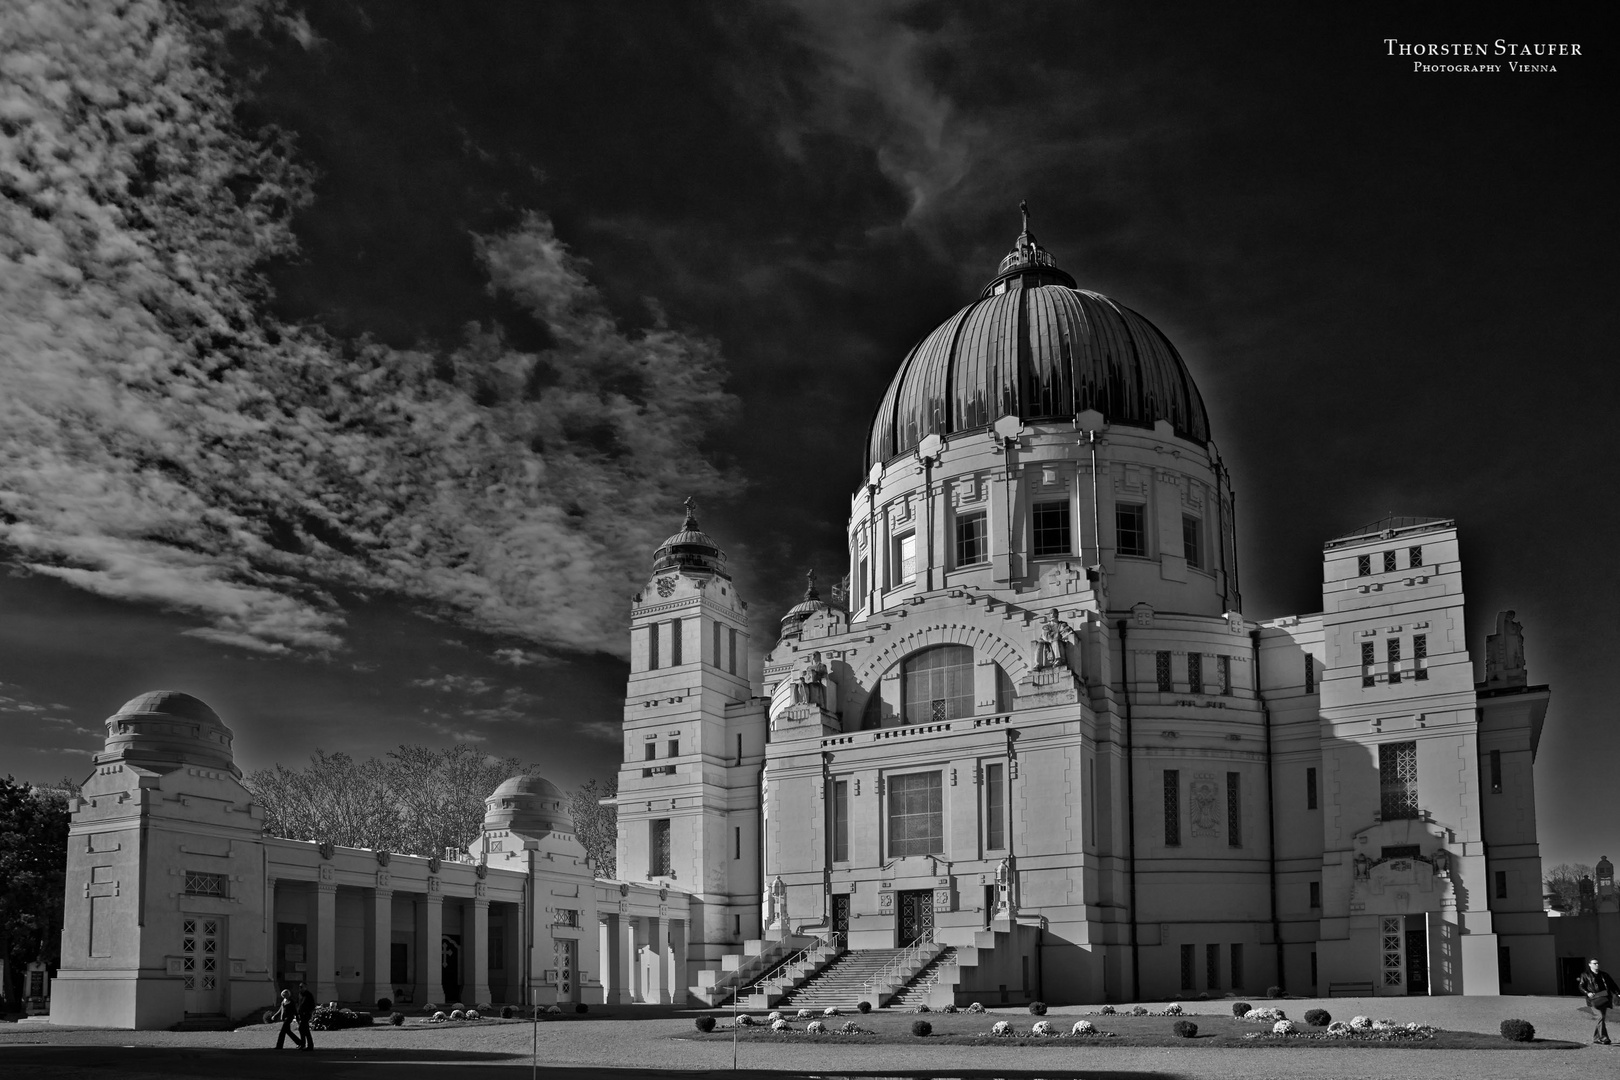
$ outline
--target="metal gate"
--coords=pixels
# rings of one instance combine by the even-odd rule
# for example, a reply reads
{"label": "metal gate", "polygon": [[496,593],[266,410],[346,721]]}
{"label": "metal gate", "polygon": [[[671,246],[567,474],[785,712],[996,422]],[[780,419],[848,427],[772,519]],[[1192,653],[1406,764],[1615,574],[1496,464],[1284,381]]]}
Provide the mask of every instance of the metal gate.
{"label": "metal gate", "polygon": [[900,893],[900,904],[897,946],[904,947],[919,941],[933,941],[934,919],[933,890],[919,890]]}
{"label": "metal gate", "polygon": [[849,894],[834,894],[832,900],[831,929],[835,935],[839,935],[838,942],[842,946],[847,939],[851,910],[851,902]]}
{"label": "metal gate", "polygon": [[224,955],[222,927],[224,919],[217,917],[187,917],[182,922],[182,966],[185,1012],[192,1014],[217,1014],[222,1012],[221,961]]}
{"label": "metal gate", "polygon": [[1381,960],[1381,983],[1376,992],[1382,996],[1404,996],[1407,992],[1407,940],[1401,916],[1382,916],[1380,922]]}

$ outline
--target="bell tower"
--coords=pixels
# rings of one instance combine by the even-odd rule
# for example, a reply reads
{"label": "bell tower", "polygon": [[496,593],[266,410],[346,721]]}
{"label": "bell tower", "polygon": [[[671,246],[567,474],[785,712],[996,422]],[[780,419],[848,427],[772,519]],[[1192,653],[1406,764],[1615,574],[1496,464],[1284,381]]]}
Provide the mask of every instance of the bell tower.
{"label": "bell tower", "polygon": [[764,759],[766,723],[763,703],[753,698],[748,672],[748,605],[738,594],[726,567],[726,555],[698,525],[694,500],[688,499],[682,528],[656,550],[650,580],[631,604],[631,664],[623,723],[624,757],[619,775],[617,869],[620,879],[663,885],[693,895],[689,960],[698,968],[711,965],[746,939],[759,936],[760,900],[759,774]]}

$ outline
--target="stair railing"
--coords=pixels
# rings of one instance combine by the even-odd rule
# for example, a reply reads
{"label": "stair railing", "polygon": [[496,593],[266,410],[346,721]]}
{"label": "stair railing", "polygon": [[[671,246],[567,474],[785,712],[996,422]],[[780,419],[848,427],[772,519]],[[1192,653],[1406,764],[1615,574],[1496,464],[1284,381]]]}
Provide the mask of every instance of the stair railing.
{"label": "stair railing", "polygon": [[842,937],[841,933],[815,937],[811,943],[791,954],[759,978],[750,982],[750,988],[757,987],[782,977],[787,970],[808,959],[816,951],[825,947],[832,947],[836,951],[842,951],[839,942]]}
{"label": "stair railing", "polygon": [[863,993],[870,995],[878,992],[877,988],[882,985],[896,981],[901,971],[914,963],[930,948],[935,947],[935,942],[925,938],[915,941],[904,949],[877,974],[866,980],[862,985]]}

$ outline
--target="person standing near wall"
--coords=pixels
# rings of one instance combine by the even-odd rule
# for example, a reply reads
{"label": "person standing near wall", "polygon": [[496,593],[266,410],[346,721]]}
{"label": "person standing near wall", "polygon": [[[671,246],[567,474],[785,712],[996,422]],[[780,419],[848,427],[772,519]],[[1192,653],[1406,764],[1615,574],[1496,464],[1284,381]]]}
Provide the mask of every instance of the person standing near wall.
{"label": "person standing near wall", "polygon": [[1599,960],[1591,957],[1586,971],[1582,973],[1578,981],[1579,989],[1586,994],[1587,1004],[1597,1014],[1597,1024],[1594,1030],[1594,1044],[1610,1045],[1611,1041],[1606,1026],[1606,1012],[1615,1005],[1620,994],[1620,988],[1609,974],[1601,969]]}

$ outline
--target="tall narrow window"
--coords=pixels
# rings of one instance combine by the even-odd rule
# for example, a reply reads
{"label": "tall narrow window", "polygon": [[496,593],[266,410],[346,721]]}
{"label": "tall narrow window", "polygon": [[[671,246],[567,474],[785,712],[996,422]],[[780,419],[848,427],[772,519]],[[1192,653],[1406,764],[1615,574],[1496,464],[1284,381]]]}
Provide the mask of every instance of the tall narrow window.
{"label": "tall narrow window", "polygon": [[1184,555],[1188,567],[1198,569],[1204,566],[1203,555],[1202,527],[1199,518],[1189,515],[1183,515],[1182,528]]}
{"label": "tall narrow window", "polygon": [[1362,686],[1371,687],[1376,685],[1376,680],[1374,668],[1376,662],[1374,642],[1369,641],[1363,641],[1360,646],[1362,673]]}
{"label": "tall narrow window", "polygon": [[1227,655],[1220,655],[1216,657],[1218,689],[1219,695],[1228,696],[1232,695],[1231,657]]}
{"label": "tall narrow window", "polygon": [[973,684],[974,665],[972,647],[963,645],[940,645],[919,651],[902,662],[903,710],[906,724],[932,723],[974,715]]}
{"label": "tall narrow window", "polygon": [[1171,653],[1167,651],[1157,651],[1155,664],[1157,687],[1159,691],[1167,693],[1173,691],[1173,686],[1171,666]]}
{"label": "tall narrow window", "polygon": [[1179,770],[1164,770],[1163,777],[1164,820],[1164,842],[1166,846],[1179,846],[1181,837],[1180,826]]}
{"label": "tall narrow window", "polygon": [[1358,576],[1369,576],[1371,573],[1371,563],[1369,555],[1361,555],[1357,557],[1357,568]]}
{"label": "tall narrow window", "polygon": [[655,670],[659,668],[660,639],[659,624],[653,623],[648,626],[648,670]]}
{"label": "tall narrow window", "polygon": [[670,621],[670,650],[671,666],[680,666],[683,662],[683,648],[682,619],[677,618]]}
{"label": "tall narrow window", "polygon": [[737,762],[740,766],[743,756],[743,734],[736,734],[736,756]]}
{"label": "tall narrow window", "polygon": [[1230,968],[1229,975],[1233,989],[1241,989],[1244,984],[1243,953],[1243,944],[1234,942],[1230,947]]}
{"label": "tall narrow window", "polygon": [[1512,977],[1510,947],[1503,945],[1498,947],[1499,975],[1502,983],[1507,984],[1513,981]]}
{"label": "tall narrow window", "polygon": [[650,876],[669,876],[673,874],[670,829],[670,819],[664,818],[650,820],[649,852],[650,856]]}
{"label": "tall narrow window", "polygon": [[1316,693],[1315,681],[1314,660],[1311,654],[1306,653],[1304,657],[1304,685],[1306,694]]}
{"label": "tall narrow window", "polygon": [[1507,899],[1508,895],[1508,876],[1506,871],[1498,870],[1494,872],[1494,899]]}
{"label": "tall narrow window", "polygon": [[1147,546],[1144,505],[1121,503],[1116,505],[1116,553],[1123,556],[1145,557],[1147,553]]}
{"label": "tall narrow window", "polygon": [[1033,555],[1037,558],[1069,555],[1071,550],[1070,506],[1069,501],[1036,503],[1033,508]]}
{"label": "tall narrow window", "polygon": [[1427,680],[1428,676],[1427,665],[1427,651],[1426,634],[1415,634],[1413,638],[1413,659],[1414,663],[1413,678],[1419,681]]}
{"label": "tall narrow window", "polygon": [[1220,946],[1216,944],[1206,944],[1206,987],[1212,990],[1217,989],[1220,984],[1219,978],[1220,960]]}
{"label": "tall narrow window", "polygon": [[1005,804],[1004,765],[998,763],[985,766],[985,794],[986,848],[994,850],[1005,849]]}
{"label": "tall narrow window", "polygon": [[712,665],[718,669],[722,667],[722,625],[716,620],[712,624]]}
{"label": "tall narrow window", "polygon": [[1090,842],[1094,848],[1097,841],[1097,828],[1098,798],[1096,784],[1096,762],[1094,757],[1087,761],[1087,786],[1089,814],[1088,818]]}
{"label": "tall narrow window", "polygon": [[863,557],[859,560],[857,577],[858,591],[856,607],[863,605],[869,592],[870,577],[869,562],[868,558]]}
{"label": "tall narrow window", "polygon": [[1319,881],[1311,881],[1308,883],[1309,901],[1309,906],[1312,910],[1321,908],[1321,887]]}
{"label": "tall narrow window", "polygon": [[1395,550],[1389,550],[1382,553],[1383,565],[1384,572],[1394,572],[1397,568],[1397,559]]}
{"label": "tall narrow window", "polygon": [[1492,793],[1502,793],[1502,787],[1501,751],[1493,748],[1490,752],[1490,781]]}
{"label": "tall narrow window", "polygon": [[1411,546],[1409,549],[1409,566],[1414,568],[1423,566],[1423,551],[1422,546]]}
{"label": "tall narrow window", "polygon": [[891,576],[891,586],[898,586],[913,581],[916,575],[916,532],[910,532],[896,538],[893,547],[893,570]]}
{"label": "tall narrow window", "polygon": [[848,861],[849,803],[849,784],[847,780],[835,780],[834,785],[833,814],[833,861],[838,862]]}
{"label": "tall narrow window", "polygon": [[1314,810],[1318,808],[1318,786],[1317,769],[1313,767],[1306,767],[1306,785],[1307,809]]}
{"label": "tall narrow window", "polygon": [[1388,678],[1390,683],[1400,683],[1402,674],[1400,668],[1401,656],[1401,644],[1399,638],[1388,638],[1386,642],[1386,648],[1388,668]]}
{"label": "tall narrow window", "polygon": [[742,830],[740,826],[734,827],[734,859],[740,860],[742,857]]}
{"label": "tall narrow window", "polygon": [[[668,757],[672,759],[678,757],[680,753],[680,744],[678,739],[669,739],[667,745]],[[671,775],[676,774],[676,766],[672,763],[665,766],[664,773]]]}
{"label": "tall narrow window", "polygon": [[1381,792],[1381,817],[1385,820],[1416,818],[1420,816],[1417,786],[1417,758],[1415,741],[1386,743],[1379,745],[1379,761]]}
{"label": "tall narrow window", "polygon": [[729,642],[728,655],[729,673],[733,675],[737,675],[737,646],[738,640],[736,628],[728,628],[728,634]]}
{"label": "tall narrow window", "polygon": [[955,540],[955,566],[962,567],[976,565],[988,561],[987,528],[987,516],[984,511],[956,517]]}
{"label": "tall narrow window", "polygon": [[1226,777],[1228,843],[1230,847],[1242,847],[1240,772],[1227,772]]}
{"label": "tall narrow window", "polygon": [[1181,974],[1181,989],[1190,990],[1194,988],[1196,975],[1195,968],[1195,946],[1190,944],[1184,944],[1180,946]]}
{"label": "tall narrow window", "polygon": [[1204,693],[1202,654],[1190,651],[1187,657],[1187,668],[1189,688],[1189,692],[1196,695]]}
{"label": "tall narrow window", "polygon": [[917,855],[939,854],[943,852],[943,794],[941,772],[931,772],[887,777],[889,858]]}
{"label": "tall narrow window", "polygon": [[[644,745],[644,760],[650,762],[656,760],[657,754],[655,741],[647,741]],[[656,767],[649,766],[644,768],[642,774],[644,778],[651,777],[657,771]]]}

